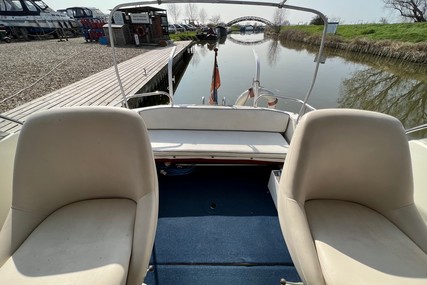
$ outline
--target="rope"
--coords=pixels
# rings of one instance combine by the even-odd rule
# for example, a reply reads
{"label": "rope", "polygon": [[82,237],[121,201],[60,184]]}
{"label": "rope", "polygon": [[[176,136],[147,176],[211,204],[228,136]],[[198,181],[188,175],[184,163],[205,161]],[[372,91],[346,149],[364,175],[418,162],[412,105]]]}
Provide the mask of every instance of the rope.
{"label": "rope", "polygon": [[47,73],[43,76],[30,85],[20,90],[16,93],[8,97],[7,97],[0,101],[0,104],[2,104],[8,100],[17,96],[23,92],[24,91],[32,87],[49,75],[54,71],[60,66],[67,61],[72,58],[74,58],[81,53],[85,51],[81,51],[77,53],[72,55],[72,56],[66,58],[62,61],[59,63]]}

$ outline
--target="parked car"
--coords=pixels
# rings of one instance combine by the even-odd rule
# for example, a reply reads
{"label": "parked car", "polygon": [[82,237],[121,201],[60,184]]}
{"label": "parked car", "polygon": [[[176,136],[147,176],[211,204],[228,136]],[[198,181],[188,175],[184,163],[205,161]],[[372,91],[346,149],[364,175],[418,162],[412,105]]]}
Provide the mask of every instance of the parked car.
{"label": "parked car", "polygon": [[177,32],[183,32],[187,30],[183,27],[183,26],[178,24],[174,24],[175,28]]}
{"label": "parked car", "polygon": [[193,31],[197,29],[193,26],[189,24],[181,24],[181,26],[182,26],[188,31]]}
{"label": "parked car", "polygon": [[173,24],[169,24],[168,28],[169,34],[173,34],[177,32],[177,30]]}

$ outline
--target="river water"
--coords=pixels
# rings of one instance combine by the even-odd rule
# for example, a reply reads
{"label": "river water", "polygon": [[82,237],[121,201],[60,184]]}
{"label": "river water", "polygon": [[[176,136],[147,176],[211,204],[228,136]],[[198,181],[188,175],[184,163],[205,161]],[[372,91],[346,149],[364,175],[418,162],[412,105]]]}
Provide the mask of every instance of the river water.
{"label": "river water", "polygon": [[[264,87],[282,96],[304,99],[314,73],[317,50],[311,46],[305,46],[299,43],[287,42],[264,38],[264,34],[231,34],[224,41],[215,44],[199,43],[194,46],[194,53],[187,68],[176,89],[173,102],[180,104],[201,104],[202,97],[209,98],[214,59],[214,47],[218,48],[218,63],[221,81],[221,85],[218,91],[220,103],[225,96],[226,104],[233,104],[239,95],[251,86],[255,73],[254,51],[259,55],[261,70],[260,84]],[[406,128],[412,127],[427,122],[427,66],[415,64],[337,50],[326,50],[325,63],[320,66],[318,77],[311,97],[308,103],[317,109],[334,107],[343,108],[356,108],[377,111],[395,116],[400,119]],[[278,108],[299,111],[299,105],[292,103],[286,103],[281,101]]]}

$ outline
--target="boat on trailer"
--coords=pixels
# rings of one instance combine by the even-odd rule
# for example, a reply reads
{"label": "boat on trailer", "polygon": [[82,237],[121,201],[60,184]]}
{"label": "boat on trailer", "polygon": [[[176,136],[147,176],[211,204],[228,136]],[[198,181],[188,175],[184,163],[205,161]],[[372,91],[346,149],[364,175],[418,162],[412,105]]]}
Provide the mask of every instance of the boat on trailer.
{"label": "boat on trailer", "polygon": [[78,34],[80,26],[78,22],[67,15],[53,10],[41,0],[0,0],[0,25],[5,26],[8,31],[13,37],[26,39],[33,38],[37,38],[50,35],[61,37],[70,34]]}
{"label": "boat on trailer", "polygon": [[[0,283],[13,284],[182,284],[425,284],[427,280],[427,206],[425,173],[427,157],[427,144],[425,140],[408,141],[401,123],[390,116],[369,111],[340,109],[311,110],[307,103],[314,85],[320,62],[316,62],[313,79],[298,114],[257,105],[271,99],[290,100],[260,87],[258,63],[251,91],[244,91],[234,105],[174,105],[173,100],[172,74],[169,75],[169,93],[156,92],[170,97],[170,105],[132,109],[105,107],[80,107],[60,108],[34,114],[24,124],[20,133],[9,135],[0,142],[0,189],[2,194],[0,245]],[[313,12],[328,21],[319,11],[278,3],[220,0],[215,3],[259,6]],[[253,106],[242,106],[253,95]],[[145,1],[137,5],[154,5],[155,1]],[[111,14],[128,4],[114,7]],[[128,99],[123,93],[123,106]],[[414,185],[411,168],[416,176]],[[319,52],[323,51],[323,40]]]}

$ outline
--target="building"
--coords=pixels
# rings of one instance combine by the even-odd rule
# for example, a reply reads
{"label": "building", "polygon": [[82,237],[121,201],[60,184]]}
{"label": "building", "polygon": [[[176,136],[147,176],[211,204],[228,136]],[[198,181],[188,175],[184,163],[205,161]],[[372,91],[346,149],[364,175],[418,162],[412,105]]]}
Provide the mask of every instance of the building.
{"label": "building", "polygon": [[[118,38],[117,33],[124,33],[120,38],[126,39],[125,44],[139,44],[143,45],[144,43],[149,44],[163,44],[170,39],[169,36],[167,14],[166,10],[147,6],[142,7],[138,6],[134,6],[130,7],[122,8],[115,12],[113,16],[113,22],[115,29],[115,38]],[[117,39],[115,43],[117,44]]]}

